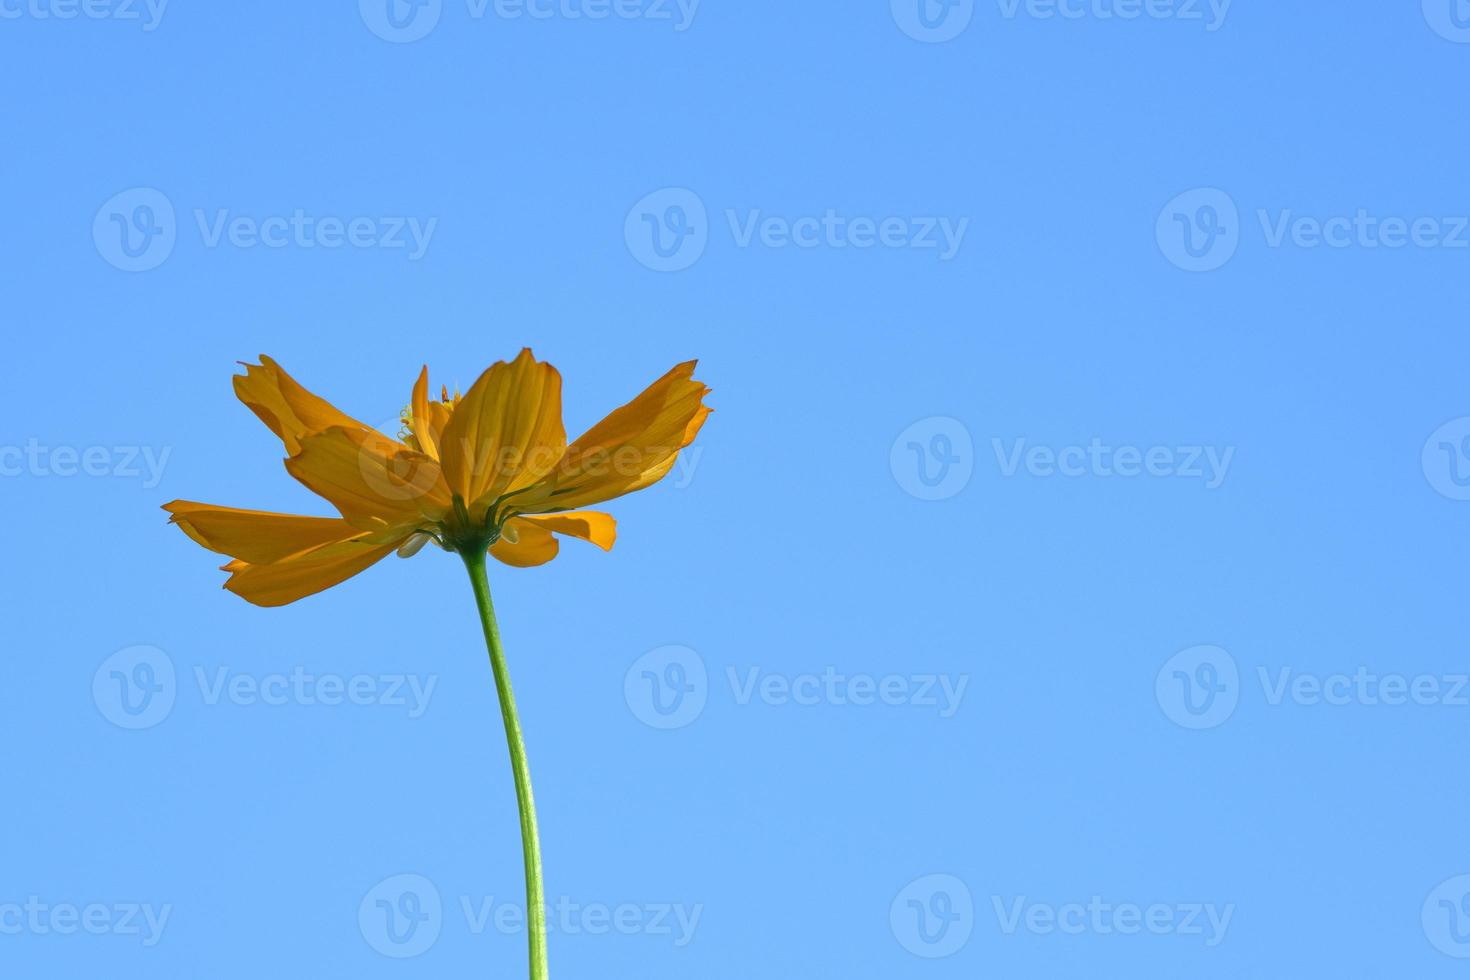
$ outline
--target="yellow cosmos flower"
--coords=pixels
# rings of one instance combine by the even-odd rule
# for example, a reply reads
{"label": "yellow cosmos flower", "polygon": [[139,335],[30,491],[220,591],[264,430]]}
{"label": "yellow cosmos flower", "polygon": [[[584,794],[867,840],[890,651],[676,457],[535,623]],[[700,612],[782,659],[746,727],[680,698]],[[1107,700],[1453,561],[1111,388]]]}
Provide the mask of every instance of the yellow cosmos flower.
{"label": "yellow cosmos flower", "polygon": [[303,387],[265,355],[234,381],[236,394],[285,443],[287,472],[338,509],[340,517],[322,518],[237,509],[181,500],[164,505],[174,523],[203,547],[230,557],[226,588],[260,606],[280,606],[324,590],[364,570],[396,550],[407,556],[431,540],[447,550],[482,549],[509,566],[528,567],[547,563],[559,553],[557,535],[578,538],[610,550],[617,530],[612,516],[585,508],[652,485],[670,471],[681,449],[690,445],[711,409],[702,402],[710,389],[693,378],[694,360],[678,365],[570,444],[563,428],[560,374],[526,349],[512,361],[493,364],[464,395],[430,400],[427,368],[418,377],[397,439],[351,418]]}
{"label": "yellow cosmos flower", "polygon": [[546,910],[536,815],[527,756],[489,587],[486,552],[510,566],[536,566],[555,558],[560,534],[611,549],[616,527],[610,515],[584,508],[651,485],[667,473],[711,412],[702,402],[709,389],[692,376],[696,362],[681,363],[569,445],[561,418],[561,376],[526,350],[511,362],[495,363],[463,395],[430,401],[427,368],[416,380],[398,439],[356,421],[305,389],[267,356],[234,379],[236,393],[285,444],[288,472],[339,510],[338,518],[306,517],[178,501],[165,505],[172,521],[202,546],[230,557],[226,587],[258,606],[280,606],[336,585],[394,552],[409,556],[430,540],[460,556],[468,569],[493,672],[515,781],[526,884],[530,978],[548,978]]}

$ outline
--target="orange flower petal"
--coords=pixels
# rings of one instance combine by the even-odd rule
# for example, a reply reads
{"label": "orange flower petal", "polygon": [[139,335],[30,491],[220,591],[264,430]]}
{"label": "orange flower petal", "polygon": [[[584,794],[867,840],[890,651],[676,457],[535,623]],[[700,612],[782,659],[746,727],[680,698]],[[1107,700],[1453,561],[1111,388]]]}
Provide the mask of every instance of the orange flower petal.
{"label": "orange flower petal", "polygon": [[559,544],[552,532],[548,529],[527,523],[519,523],[516,518],[507,523],[511,528],[511,537],[503,536],[490,546],[489,554],[504,563],[516,567],[532,567],[544,564],[555,558],[559,551]]}
{"label": "orange flower petal", "polygon": [[527,523],[564,535],[581,539],[594,544],[605,551],[611,550],[616,538],[616,521],[610,514],[594,511],[575,511],[551,515],[530,515],[514,518],[508,523],[520,528]]}
{"label": "orange flower petal", "polygon": [[[234,376],[233,382],[236,394],[283,442],[289,456],[299,453],[301,438],[336,426],[356,430],[372,432],[371,428],[346,415],[327,402],[301,386],[271,358],[261,354],[260,365],[245,364],[247,374]],[[392,442],[379,433],[373,432],[380,441]]]}
{"label": "orange flower petal", "polygon": [[697,362],[691,361],[676,366],[635,398],[606,417],[567,448],[564,458],[542,483],[512,502],[516,510],[529,514],[548,509],[574,508],[604,501],[647,487],[662,478],[673,466],[679,451],[691,444],[711,410],[702,401],[710,389],[692,377]]}
{"label": "orange flower petal", "polygon": [[424,366],[419,377],[414,386],[411,398],[411,430],[418,449],[433,459],[438,459],[438,430],[434,425],[428,398],[428,368]]}
{"label": "orange flower petal", "polygon": [[360,535],[323,546],[274,563],[256,564],[236,560],[224,567],[233,573],[224,587],[257,606],[274,607],[284,605],[334,586],[359,573],[394,551],[400,541],[383,544],[368,543],[368,535]]}
{"label": "orange flower petal", "polygon": [[162,507],[172,515],[171,520],[192,539],[207,549],[252,563],[269,563],[354,535],[358,532],[342,519],[301,516],[231,508],[178,500]]}
{"label": "orange flower petal", "polygon": [[553,532],[591,542],[604,550],[611,550],[616,536],[616,523],[610,515],[592,511],[580,511],[562,514],[515,517],[508,521],[500,539],[490,549],[490,555],[505,563],[517,567],[531,567],[544,564],[555,558],[559,552],[559,543]]}
{"label": "orange flower petal", "polygon": [[451,505],[437,463],[428,456],[394,444],[388,453],[372,434],[338,427],[302,439],[300,452],[286,461],[286,469],[307,487],[336,506],[345,519],[362,530],[413,527],[427,520],[437,520]]}
{"label": "orange flower petal", "polygon": [[561,415],[561,377],[552,365],[537,361],[527,348],[512,363],[498,362],[487,369],[455,406],[440,440],[439,450],[448,487],[464,499],[474,520],[479,521],[496,498],[535,483],[555,466],[567,445]]}

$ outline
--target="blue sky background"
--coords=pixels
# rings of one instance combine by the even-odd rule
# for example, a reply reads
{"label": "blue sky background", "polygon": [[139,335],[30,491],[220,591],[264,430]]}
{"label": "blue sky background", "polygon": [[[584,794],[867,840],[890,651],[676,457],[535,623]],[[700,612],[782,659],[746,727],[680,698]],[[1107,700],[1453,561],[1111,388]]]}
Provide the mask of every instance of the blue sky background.
{"label": "blue sky background", "polygon": [[[463,912],[522,903],[514,800],[493,690],[462,568],[439,552],[387,562],[323,596],[265,611],[220,590],[214,558],[166,526],[158,505],[175,498],[327,514],[279,465],[280,445],[230,393],[235,362],[266,352],[343,409],[372,423],[395,418],[422,363],[451,387],[528,344],[564,373],[568,430],[579,432],[679,360],[697,356],[717,410],[676,478],[614,505],[622,536],[610,555],[571,541],[549,567],[491,572],[537,782],[549,895],[581,908],[550,942],[558,977],[1451,977],[1470,953],[1464,754],[1470,662],[1463,621],[1470,465],[1464,160],[1470,9],[1404,4],[1152,4],[1130,21],[1110,5],[928,8],[938,44],[903,3],[701,2],[690,21],[629,1],[630,18],[512,17],[446,0],[396,35],[378,4],[171,4],[62,19],[66,0],[0,2],[0,293],[10,355],[1,361],[8,655],[0,697],[7,830],[0,838],[0,973],[23,978],[519,976],[525,936]],[[300,668],[389,695],[394,675],[434,685],[424,707],[210,696],[219,677],[256,685]],[[317,230],[276,248],[207,234],[223,213],[255,223],[301,211]],[[355,220],[374,243],[409,216],[434,229],[424,248],[324,246],[319,219]],[[175,686],[136,719],[117,700],[141,663]],[[845,222],[783,247],[779,223],[741,243],[751,220],[825,217]],[[892,705],[802,681],[829,672],[889,684]],[[1121,478],[1092,441],[1155,456],[1155,473]],[[378,901],[433,904],[442,910],[391,935]],[[1313,246],[1310,224],[1363,211],[1341,247]],[[809,705],[745,691],[751,674],[814,691]],[[921,246],[929,220],[966,228],[953,255]],[[1355,676],[1400,675],[1427,703],[1385,704],[1381,682]],[[1420,223],[1419,244],[1383,245],[1383,220]],[[860,247],[862,223],[892,218],[890,244]],[[684,667],[687,704],[648,683]],[[169,914],[158,935],[124,913],[130,904]],[[1158,923],[1126,935],[1129,903]],[[96,936],[66,918],[95,905]],[[622,905],[625,929],[588,934]],[[1068,476],[1028,450],[1066,457]]]}

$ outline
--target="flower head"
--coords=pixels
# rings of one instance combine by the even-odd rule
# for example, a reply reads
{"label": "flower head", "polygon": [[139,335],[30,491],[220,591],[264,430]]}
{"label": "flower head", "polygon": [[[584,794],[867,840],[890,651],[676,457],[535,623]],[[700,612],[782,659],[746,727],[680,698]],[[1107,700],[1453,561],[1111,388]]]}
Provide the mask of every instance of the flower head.
{"label": "flower head", "polygon": [[495,363],[463,394],[430,400],[427,367],[419,375],[396,439],[354,420],[300,385],[273,360],[265,356],[233,380],[237,396],[284,442],[287,472],[337,508],[338,518],[307,517],[176,501],[164,505],[174,523],[203,547],[230,557],[226,587],[256,605],[280,606],[336,585],[394,552],[410,555],[429,540],[456,552],[483,548],[505,564],[523,567],[545,564],[559,553],[558,535],[580,538],[610,550],[617,530],[612,516],[585,508],[646,487],[662,478],[694,438],[711,409],[702,403],[709,389],[693,377],[694,361],[678,365],[570,444],[561,421],[561,375],[526,349],[512,361]]}

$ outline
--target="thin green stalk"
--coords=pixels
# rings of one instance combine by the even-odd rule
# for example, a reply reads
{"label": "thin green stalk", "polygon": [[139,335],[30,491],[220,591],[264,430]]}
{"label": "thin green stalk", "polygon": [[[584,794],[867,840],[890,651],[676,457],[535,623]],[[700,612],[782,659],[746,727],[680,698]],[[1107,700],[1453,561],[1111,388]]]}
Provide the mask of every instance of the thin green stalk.
{"label": "thin green stalk", "polygon": [[489,653],[507,739],[515,783],[523,848],[530,969],[530,980],[547,980],[549,975],[546,934],[546,913],[538,831],[529,769],[524,742],[490,593],[486,567],[486,551],[484,547],[466,548],[461,554],[471,579]]}

